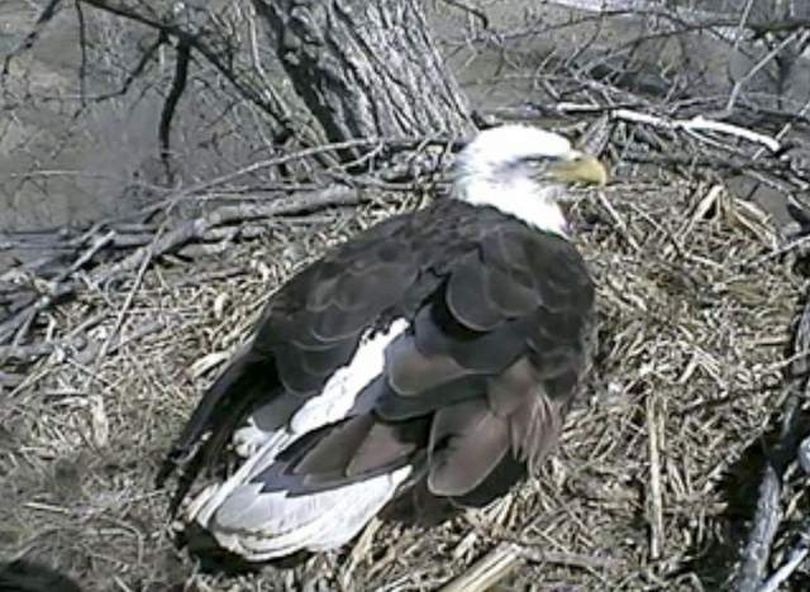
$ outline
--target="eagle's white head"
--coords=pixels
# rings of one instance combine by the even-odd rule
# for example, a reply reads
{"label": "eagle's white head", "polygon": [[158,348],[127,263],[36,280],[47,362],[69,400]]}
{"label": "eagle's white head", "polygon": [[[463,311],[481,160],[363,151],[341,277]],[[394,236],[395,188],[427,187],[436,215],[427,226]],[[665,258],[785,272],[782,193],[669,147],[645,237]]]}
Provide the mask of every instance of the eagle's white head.
{"label": "eagle's white head", "polygon": [[492,206],[540,229],[566,235],[566,221],[558,200],[564,197],[568,186],[575,183],[592,184],[604,184],[608,178],[605,168],[596,158],[574,149],[565,137],[527,125],[505,125],[480,132],[460,153],[457,163],[457,176],[453,192],[455,197],[474,205]]}

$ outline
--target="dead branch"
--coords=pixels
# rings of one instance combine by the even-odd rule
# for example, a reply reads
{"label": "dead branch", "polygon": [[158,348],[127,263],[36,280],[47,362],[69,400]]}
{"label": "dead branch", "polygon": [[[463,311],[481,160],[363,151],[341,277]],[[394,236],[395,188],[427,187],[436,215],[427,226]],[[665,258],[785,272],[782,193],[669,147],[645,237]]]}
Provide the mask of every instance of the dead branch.
{"label": "dead branch", "polygon": [[187,38],[182,38],[178,40],[174,75],[169,93],[165,100],[160,119],[159,130],[160,154],[167,180],[171,185],[174,176],[170,160],[171,156],[171,125],[179,100],[187,86],[189,65],[191,57],[191,47]]}
{"label": "dead branch", "polygon": [[[105,285],[109,282],[137,269],[143,269],[155,259],[178,251],[183,247],[193,242],[208,242],[222,239],[221,227],[280,216],[310,213],[323,208],[355,205],[377,198],[370,194],[344,185],[335,185],[320,190],[303,192],[287,197],[259,203],[245,203],[221,206],[206,214],[192,219],[181,221],[163,233],[152,236],[150,240],[122,259],[94,269],[87,279],[93,285]],[[20,349],[20,345],[39,314],[71,295],[80,287],[74,274],[86,266],[100,250],[111,245],[121,246],[121,242],[116,243],[115,231],[108,231],[103,235],[92,240],[89,248],[81,252],[72,265],[57,276],[49,284],[49,293],[44,294],[0,325],[0,344],[6,344],[6,348],[0,350],[0,360],[25,358],[29,360],[52,351],[51,347],[31,347]],[[137,240],[125,242],[129,245],[143,243],[143,235],[139,235]]]}
{"label": "dead branch", "polygon": [[628,122],[644,124],[666,129],[680,129],[693,132],[706,131],[742,138],[750,142],[761,144],[767,147],[770,151],[776,153],[782,149],[779,141],[767,135],[732,124],[708,119],[702,116],[697,116],[688,120],[668,119],[623,108],[614,110],[610,113],[614,118]]}
{"label": "dead branch", "polygon": [[802,45],[810,36],[810,32],[802,32],[797,30],[792,32],[775,47],[771,50],[747,72],[745,76],[736,81],[729,95],[725,108],[725,113],[730,114],[734,107],[744,86],[759,72],[770,62],[776,58],[789,44],[797,40],[797,45]]}

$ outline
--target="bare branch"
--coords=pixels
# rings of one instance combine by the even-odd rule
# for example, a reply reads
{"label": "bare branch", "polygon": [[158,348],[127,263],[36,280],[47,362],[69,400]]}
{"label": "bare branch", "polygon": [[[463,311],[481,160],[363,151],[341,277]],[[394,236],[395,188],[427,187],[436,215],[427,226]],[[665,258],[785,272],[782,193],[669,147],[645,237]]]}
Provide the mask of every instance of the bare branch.
{"label": "bare branch", "polygon": [[810,36],[810,32],[799,33],[801,31],[794,31],[770,51],[751,68],[743,77],[736,81],[728,98],[725,108],[725,112],[730,114],[734,107],[744,86],[759,72],[770,62],[774,59],[791,43],[795,40],[799,39],[798,44],[800,45]]}
{"label": "bare branch", "polygon": [[178,39],[177,53],[174,76],[169,94],[165,101],[161,115],[159,129],[160,155],[169,184],[172,184],[173,173],[170,161],[171,153],[170,145],[171,125],[174,114],[179,101],[186,87],[191,53],[191,48],[187,38]]}
{"label": "bare branch", "polygon": [[256,105],[273,118],[282,130],[289,130],[292,124],[284,115],[287,111],[283,106],[283,102],[271,87],[259,89],[249,83],[250,76],[239,76],[237,72],[227,60],[227,53],[223,54],[222,49],[214,46],[201,34],[194,34],[173,23],[159,21],[150,15],[134,11],[130,7],[112,0],[78,0],[96,8],[136,22],[158,31],[164,35],[178,39],[199,53],[223,75],[243,97]]}
{"label": "bare branch", "polygon": [[732,124],[707,119],[702,116],[697,116],[688,120],[668,119],[627,109],[618,109],[611,112],[612,117],[629,122],[644,124],[667,129],[682,129],[688,131],[710,131],[742,138],[750,142],[761,144],[768,148],[771,152],[777,153],[782,149],[779,141],[767,135]]}

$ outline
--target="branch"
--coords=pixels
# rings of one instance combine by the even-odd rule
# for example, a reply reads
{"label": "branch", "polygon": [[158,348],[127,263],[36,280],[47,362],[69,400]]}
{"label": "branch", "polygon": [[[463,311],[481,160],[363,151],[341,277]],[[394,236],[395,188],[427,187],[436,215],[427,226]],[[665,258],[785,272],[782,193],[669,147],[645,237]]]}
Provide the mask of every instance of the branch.
{"label": "branch", "polygon": [[158,31],[165,35],[175,38],[186,43],[206,59],[221,74],[226,78],[242,97],[260,107],[262,111],[271,116],[283,130],[288,130],[293,125],[284,114],[286,113],[283,102],[277,95],[271,86],[260,90],[248,86],[238,75],[227,61],[223,59],[223,53],[220,49],[207,43],[202,34],[194,34],[173,23],[162,22],[153,17],[142,14],[125,5],[109,0],[79,0],[96,8],[136,22]]}
{"label": "branch", "polygon": [[782,147],[779,141],[770,136],[736,125],[704,118],[699,115],[687,120],[664,118],[628,109],[620,108],[611,112],[611,116],[620,120],[648,125],[655,127],[675,130],[680,129],[691,132],[704,131],[714,132],[741,138],[753,143],[762,144],[774,153],[780,152]]}
{"label": "branch", "polygon": [[[324,189],[300,192],[259,203],[246,203],[222,206],[202,216],[181,222],[172,228],[145,241],[140,235],[134,243],[142,245],[129,255],[108,266],[96,268],[90,275],[88,282],[101,285],[148,264],[163,255],[176,252],[190,242],[220,239],[219,227],[246,221],[306,213],[329,207],[355,205],[372,200],[374,196],[345,185],[335,184]],[[21,351],[26,356],[45,354],[48,349],[34,349],[22,350],[18,347],[40,313],[49,309],[57,303],[74,294],[80,285],[74,277],[79,270],[85,267],[103,247],[118,247],[116,232],[111,230],[99,237],[87,239],[93,242],[85,251],[81,252],[71,266],[47,283],[48,293],[41,295],[10,318],[0,324],[0,345],[11,346],[0,350],[0,363],[10,357],[16,357]]]}
{"label": "branch", "polygon": [[169,93],[162,109],[159,127],[160,155],[169,184],[172,184],[172,171],[170,163],[170,146],[171,124],[178,103],[186,87],[191,51],[191,47],[187,39],[181,38],[178,42],[174,76]]}
{"label": "branch", "polygon": [[[735,82],[728,99],[725,108],[725,113],[730,114],[734,107],[743,87],[747,83],[785,48],[799,36],[800,31],[795,31],[783,40],[750,69],[744,76]],[[803,38],[807,38],[808,33],[804,33]],[[804,42],[800,40],[799,45]]]}

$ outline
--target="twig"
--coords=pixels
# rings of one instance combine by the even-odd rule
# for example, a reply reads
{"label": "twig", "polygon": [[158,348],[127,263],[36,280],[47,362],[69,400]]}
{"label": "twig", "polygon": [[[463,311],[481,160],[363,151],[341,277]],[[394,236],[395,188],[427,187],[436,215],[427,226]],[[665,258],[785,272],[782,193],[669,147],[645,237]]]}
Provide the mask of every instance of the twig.
{"label": "twig", "polygon": [[54,278],[54,283],[61,283],[85,265],[101,250],[115,241],[116,233],[114,230],[110,230],[93,242],[89,248],[83,253],[65,270]]}
{"label": "twig", "polygon": [[[116,317],[114,325],[107,338],[100,349],[96,357],[95,364],[97,369],[101,361],[107,354],[123,323],[125,317],[130,308],[135,295],[140,287],[147,268],[153,259],[152,250],[148,248],[143,251],[143,258],[132,286],[129,291],[123,304]],[[152,244],[156,244],[161,235],[160,230]],[[84,387],[86,388],[90,384],[90,378],[89,377]]]}
{"label": "twig", "polygon": [[747,0],[742,12],[737,28],[736,36],[734,36],[733,51],[736,52],[739,50],[739,46],[744,37],[744,33],[750,14],[754,0]]}
{"label": "twig", "polygon": [[0,343],[7,343],[10,341],[15,345],[19,344],[27,333],[39,313],[51,307],[54,303],[74,292],[74,286],[65,284],[66,285],[57,286],[52,293],[39,297],[36,301],[0,325]]}
{"label": "twig", "polygon": [[173,251],[191,241],[203,237],[208,230],[214,227],[226,224],[269,217],[310,211],[324,207],[343,205],[353,205],[371,199],[345,186],[334,186],[322,191],[304,192],[285,199],[276,199],[266,203],[230,205],[218,208],[204,216],[184,221],[148,245],[140,248],[130,255],[112,266],[101,270],[91,276],[92,281],[98,284],[103,284],[123,273],[137,268],[142,262],[147,251],[155,258]]}
{"label": "twig", "polygon": [[656,404],[654,395],[647,397],[646,406],[646,414],[648,438],[650,470],[649,468],[650,555],[651,559],[656,560],[662,556],[664,543],[663,507],[661,481],[661,469],[658,436],[658,426]]}
{"label": "twig", "polygon": [[7,362],[18,361],[27,362],[40,357],[48,355],[60,347],[69,347],[74,344],[67,342],[43,342],[20,346],[0,346],[0,360]]}
{"label": "twig", "polygon": [[[314,211],[326,207],[354,205],[371,200],[371,196],[344,185],[335,185],[321,190],[300,192],[261,203],[244,203],[222,206],[203,216],[181,222],[173,228],[154,238],[145,237],[132,241],[131,245],[143,245],[130,254],[109,266],[98,268],[91,273],[89,280],[97,285],[102,285],[124,273],[139,269],[147,256],[149,261],[175,251],[190,242],[197,240],[207,240],[209,234],[219,226],[281,215],[288,215]],[[68,269],[59,274],[54,281],[49,282],[49,293],[41,296],[0,325],[0,344],[19,345],[39,314],[73,293],[77,287],[73,277],[78,270],[82,268],[103,248],[108,246],[117,247],[119,236],[112,229],[91,244]],[[12,348],[0,352],[8,354],[20,352]]]}
{"label": "twig", "polygon": [[632,249],[636,252],[640,251],[640,247],[634,238],[630,233],[626,223],[609,201],[602,191],[596,191],[594,194],[599,204],[606,210],[613,221],[615,226],[619,233]]}
{"label": "twig", "polygon": [[680,129],[693,132],[702,131],[710,131],[742,138],[750,142],[761,144],[765,146],[772,152],[776,153],[782,148],[779,141],[770,136],[736,125],[709,119],[699,115],[687,120],[664,118],[628,109],[622,108],[611,112],[612,117],[629,122],[643,124],[665,129]]}
{"label": "twig", "polygon": [[574,553],[543,551],[513,542],[503,541],[477,561],[463,574],[440,589],[440,592],[483,592],[490,589],[503,578],[522,561],[528,561],[541,564],[557,564],[588,569],[612,567],[616,563],[609,559]]}
{"label": "twig", "polygon": [[456,142],[459,138],[452,138],[438,135],[433,137],[367,138],[359,138],[326,144],[304,149],[269,159],[253,163],[240,169],[200,183],[184,190],[181,195],[188,195],[205,191],[232,181],[240,177],[265,169],[282,165],[294,161],[321,154],[344,150],[351,148],[369,146],[376,150],[378,146],[382,145],[388,148],[412,148],[433,143],[443,145]]}
{"label": "twig", "polygon": [[0,79],[8,75],[10,71],[10,64],[12,60],[23,52],[31,48],[37,40],[44,29],[56,15],[61,8],[62,0],[50,0],[41,13],[33,27],[18,46],[6,55],[0,75]]}
{"label": "twig", "polygon": [[502,542],[472,565],[465,573],[440,589],[440,592],[482,592],[490,588],[508,574],[521,560],[521,555],[518,547],[515,543]]}

